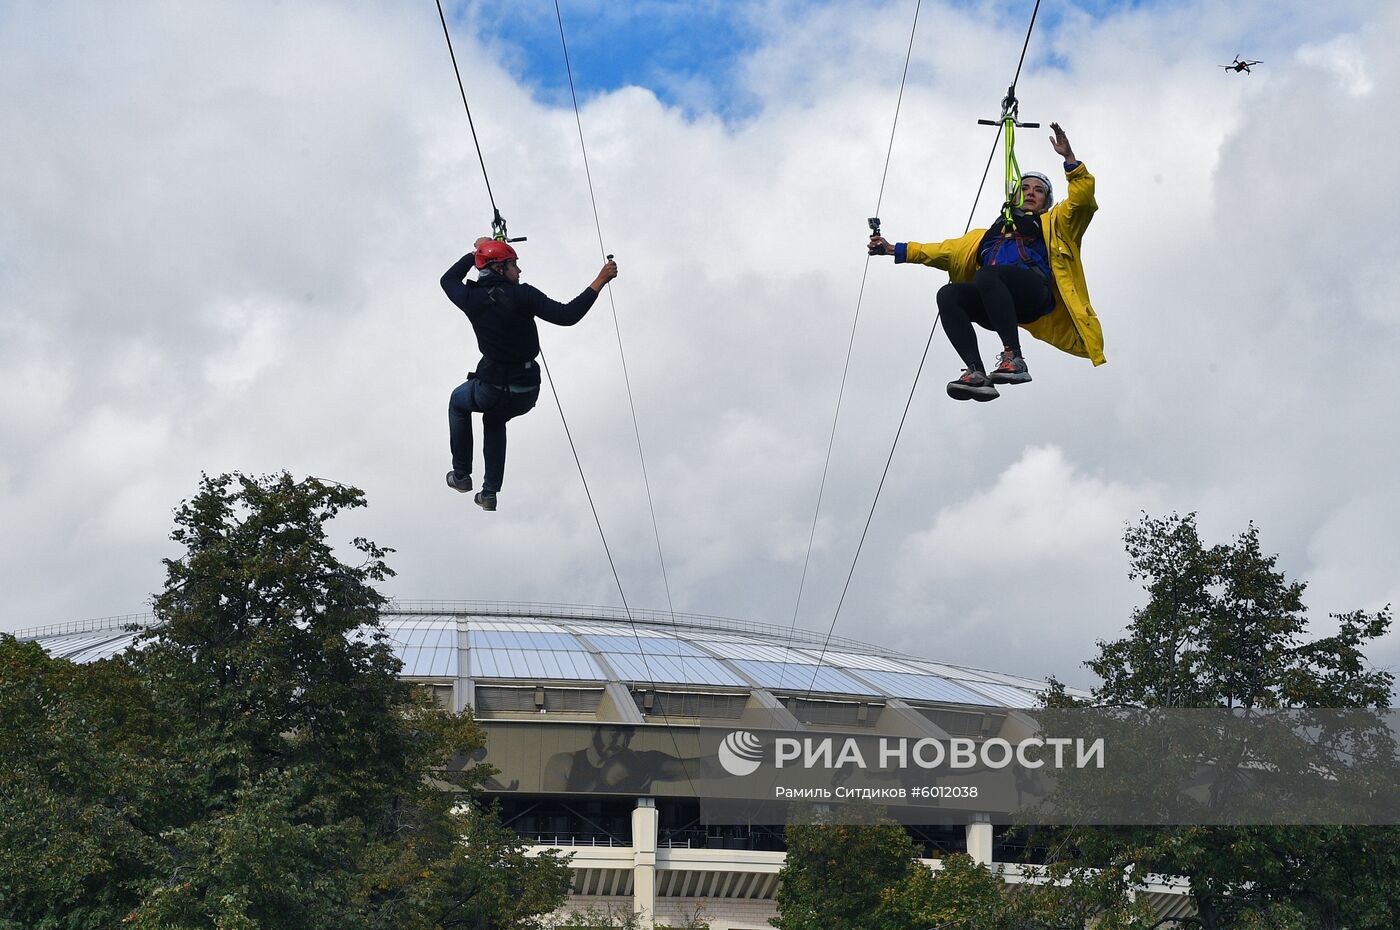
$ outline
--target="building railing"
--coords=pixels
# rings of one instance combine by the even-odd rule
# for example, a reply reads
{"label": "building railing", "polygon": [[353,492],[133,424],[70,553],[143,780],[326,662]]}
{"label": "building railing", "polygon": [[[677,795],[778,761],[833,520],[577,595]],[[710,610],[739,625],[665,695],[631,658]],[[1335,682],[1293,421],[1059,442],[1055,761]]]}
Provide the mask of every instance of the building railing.
{"label": "building railing", "polygon": [[664,628],[680,628],[762,635],[800,642],[887,656],[900,656],[898,651],[848,638],[833,636],[829,639],[814,632],[776,624],[700,614],[633,608],[629,610],[613,607],[549,604],[505,601],[392,599],[390,605],[383,613],[389,616],[481,616],[573,621],[610,620]]}
{"label": "building railing", "polygon": [[568,847],[630,847],[630,842],[606,834],[557,834],[541,832],[522,832],[518,834],[533,845]]}
{"label": "building railing", "polygon": [[17,639],[25,640],[48,636],[100,632],[108,630],[124,630],[132,627],[147,628],[154,626],[158,622],[152,613],[122,615],[84,620],[62,622],[18,631],[14,634]]}
{"label": "building railing", "polygon": [[[385,617],[424,616],[460,617],[469,616],[547,620],[628,622],[652,627],[740,633],[809,644],[823,644],[840,649],[851,649],[870,654],[898,656],[898,651],[834,635],[829,641],[809,631],[768,623],[689,613],[634,608],[629,611],[620,608],[502,601],[392,599],[380,613]],[[21,630],[14,635],[21,639],[119,629],[130,626],[149,627],[158,623],[153,614],[145,613],[63,622]]]}
{"label": "building railing", "polygon": [[[435,600],[391,598],[380,614],[385,617],[435,616],[460,618],[469,616],[546,620],[624,622],[656,628],[685,629],[706,632],[727,632],[761,637],[771,645],[798,644],[859,653],[897,658],[907,658],[901,651],[839,636],[824,637],[817,633],[778,624],[683,612],[674,612],[637,608],[629,610],[613,607],[488,600]],[[158,624],[153,614],[145,613],[63,622],[17,631],[14,636],[23,639],[121,629],[133,626],[147,628]],[[985,671],[969,666],[959,666],[972,671]]]}

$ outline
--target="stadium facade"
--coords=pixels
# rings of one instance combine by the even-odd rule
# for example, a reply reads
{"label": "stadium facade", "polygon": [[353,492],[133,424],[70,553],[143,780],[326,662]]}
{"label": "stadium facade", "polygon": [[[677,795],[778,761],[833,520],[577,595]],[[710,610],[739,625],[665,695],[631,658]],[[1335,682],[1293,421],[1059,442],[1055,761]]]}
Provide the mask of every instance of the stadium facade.
{"label": "stadium facade", "polygon": [[[704,807],[718,785],[735,776],[716,761],[715,748],[726,735],[777,731],[803,737],[842,732],[915,739],[1015,739],[1035,729],[1026,712],[1037,706],[1045,682],[904,655],[878,646],[775,626],[692,615],[539,604],[399,601],[382,615],[385,629],[403,666],[402,675],[454,711],[470,707],[488,734],[487,760],[501,771],[487,786],[500,804],[504,820],[539,850],[562,849],[572,853],[573,889],[566,911],[592,907],[632,911],[646,924],[680,921],[699,913],[714,930],[768,930],[785,850],[781,817],[715,815]],[[1005,808],[988,798],[951,805],[932,823],[907,827],[931,870],[949,853],[964,852],[999,871],[1007,882],[1021,881],[1024,850],[1006,844]],[[51,655],[84,663],[123,652],[152,617],[140,615],[66,624],[19,634],[42,644]],[[1142,890],[1163,918],[1190,913],[1185,886],[1165,878]]]}

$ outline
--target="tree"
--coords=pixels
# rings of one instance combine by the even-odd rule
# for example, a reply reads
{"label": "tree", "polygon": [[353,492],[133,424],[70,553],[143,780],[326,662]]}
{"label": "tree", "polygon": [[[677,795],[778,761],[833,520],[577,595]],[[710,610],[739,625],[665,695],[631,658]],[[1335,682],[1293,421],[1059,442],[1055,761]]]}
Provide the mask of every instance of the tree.
{"label": "tree", "polygon": [[[1125,534],[1131,577],[1140,580],[1148,594],[1147,605],[1135,610],[1125,638],[1099,644],[1099,654],[1085,664],[1104,681],[1093,693],[1092,705],[1149,708],[1385,708],[1394,682],[1389,672],[1368,668],[1364,647],[1389,629],[1390,608],[1332,615],[1337,633],[1309,640],[1303,583],[1289,580],[1277,567],[1277,557],[1264,554],[1253,523],[1230,544],[1204,545],[1192,514],[1164,518],[1145,517]],[[1396,869],[1400,830],[1390,827],[1267,826],[1217,827],[1199,826],[1073,829],[1056,846],[1083,860],[1190,878],[1197,915],[1189,920],[1208,930],[1226,926],[1299,924],[1319,928],[1376,928],[1400,926],[1400,873]],[[1049,706],[1072,706],[1061,689],[1050,696]]]}
{"label": "tree", "polygon": [[160,748],[160,723],[152,697],[129,667],[117,662],[84,667],[50,659],[38,645],[0,635],[0,803],[0,928],[7,930],[85,930],[118,926],[133,902],[132,887],[167,861],[154,830],[182,813],[187,798]]}
{"label": "tree", "polygon": [[1099,655],[1084,664],[1104,681],[1094,693],[1096,703],[1152,707],[1385,707],[1394,681],[1387,671],[1366,669],[1363,645],[1383,635],[1391,621],[1389,608],[1332,615],[1340,627],[1338,634],[1306,642],[1307,614],[1302,599],[1306,584],[1289,580],[1276,567],[1277,557],[1262,553],[1257,526],[1251,523],[1232,545],[1205,546],[1199,539],[1194,513],[1161,518],[1147,516],[1125,533],[1130,578],[1141,581],[1150,598],[1146,606],[1134,610],[1127,637],[1111,642],[1098,641]]}
{"label": "tree", "polygon": [[880,925],[872,918],[881,911],[886,892],[904,880],[916,863],[914,843],[902,827],[883,818],[879,811],[854,805],[844,809],[839,820],[828,815],[816,816],[810,811],[798,810],[786,829],[787,854],[779,875],[780,884],[776,897],[778,915],[770,922],[779,930],[865,930]]}
{"label": "tree", "polygon": [[882,817],[878,810],[855,807],[844,810],[838,819],[830,815],[814,819],[804,811],[787,827],[788,849],[777,898],[778,916],[770,922],[780,930],[967,930],[1079,930],[1090,923],[1101,930],[1141,930],[1147,909],[1126,899],[1122,872],[1098,870],[1074,886],[1007,884],[1001,876],[962,853],[947,856],[932,870],[914,857],[915,849],[903,827]]}
{"label": "tree", "polygon": [[87,667],[53,662],[11,642],[0,649],[7,662],[0,701],[32,707],[0,745],[21,765],[1,776],[0,805],[42,801],[74,822],[107,825],[83,847],[81,833],[33,816],[20,827],[0,826],[0,847],[13,838],[43,847],[57,836],[79,853],[80,869],[50,869],[41,885],[26,884],[25,864],[0,854],[0,889],[32,889],[22,898],[0,890],[0,914],[24,928],[128,927],[134,930],[362,930],[532,927],[563,901],[569,882],[567,863],[555,855],[527,857],[523,843],[477,800],[477,787],[492,771],[451,766],[483,745],[484,734],[469,715],[448,714],[410,692],[378,621],[384,599],[372,585],[392,574],[385,560],[391,550],[355,538],[356,566],[336,559],[326,526],[342,510],[365,506],[360,490],[282,475],[257,479],[235,474],[202,480],[198,493],[176,511],[173,538],[185,552],[167,563],[167,584],[154,603],[158,623],[131,652]]}
{"label": "tree", "polygon": [[909,868],[896,884],[884,890],[881,904],[882,926],[890,930],[938,927],[955,930],[1002,930],[1007,927],[1007,897],[1004,881],[964,854],[956,854],[941,860],[938,871],[921,867]]}
{"label": "tree", "polygon": [[[574,911],[549,923],[548,930],[614,930],[642,930],[646,925],[642,915],[632,911],[630,907],[610,906],[606,907],[590,906],[580,911]],[[654,923],[655,930],[709,930],[709,923],[704,918],[704,908],[698,905],[677,923]]]}

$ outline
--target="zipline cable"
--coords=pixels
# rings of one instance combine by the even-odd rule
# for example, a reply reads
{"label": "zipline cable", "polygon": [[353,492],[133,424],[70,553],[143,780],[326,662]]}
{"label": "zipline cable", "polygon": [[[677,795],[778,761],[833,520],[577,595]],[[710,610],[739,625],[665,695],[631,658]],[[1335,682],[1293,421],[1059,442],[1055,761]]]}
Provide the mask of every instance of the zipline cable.
{"label": "zipline cable", "polygon": [[[790,656],[815,537],[838,424],[844,396],[863,296],[871,257],[867,254],[859,289],[834,413],[811,528],[789,631],[788,642],[778,680],[781,686],[785,681],[786,668]],[[882,204],[902,100],[907,78],[922,0],[916,0],[916,5],[887,149],[874,216],[879,217]]]}
{"label": "zipline cable", "polygon": [[[608,295],[640,462],[669,611],[674,626],[675,615],[636,411],[612,287],[608,286]],[[563,22],[559,2],[555,0],[556,16],[589,194],[601,256],[610,259],[604,244],[595,191],[593,185]],[[608,550],[608,560],[621,596],[644,672],[649,680],[654,701],[659,690],[612,557]],[[700,797],[662,699],[659,704],[663,722],[693,796]],[[604,531],[585,478],[579,457],[570,434],[569,441],[601,537]],[[681,666],[682,678],[686,678],[684,650],[678,648],[678,659]],[[551,391],[556,391],[551,377]],[[564,413],[560,405],[561,420]],[[566,436],[570,432],[565,424]]]}
{"label": "zipline cable", "polygon": [[[674,622],[674,609],[669,581],[649,479],[633,394],[620,331],[620,327],[613,290],[610,285],[608,294],[628,401],[656,545],[668,607]],[[604,244],[596,197],[586,147],[570,60],[559,3],[555,0],[556,15],[574,112],[591,205],[601,254],[608,257]]]}
{"label": "zipline cable", "polygon": [[[653,694],[659,691],[633,616],[593,498],[555,386],[549,370],[543,347],[541,347],[540,359],[560,416],[582,484],[604,548],[607,559],[637,646],[638,653]],[[660,708],[664,725],[676,751],[676,759],[680,762],[693,796],[700,797],[670,722],[663,702]]]}
{"label": "zipline cable", "polygon": [[[935,333],[941,316],[941,310],[936,316],[926,343],[879,482],[846,579],[807,690],[808,698],[813,690],[843,605],[900,438]],[[1015,74],[1008,96],[1013,99],[1040,4],[1040,0],[1036,0]],[[996,147],[995,141],[973,205],[974,213],[983,188]],[[964,234],[970,230],[971,213]],[[1002,133],[998,129],[998,141]]]}
{"label": "zipline cable", "polygon": [[467,99],[445,17],[442,6],[441,0],[436,0],[438,12],[449,51],[461,97],[467,116],[473,139],[481,166],[483,176],[494,215],[499,218],[499,211],[495,202],[484,160]]}
{"label": "zipline cable", "polygon": [[541,346],[540,357],[541,363],[559,412],[565,433],[571,449],[592,514],[599,532],[608,562],[623,604],[624,610],[631,620],[631,615],[624,589],[606,538],[596,506],[589,487],[586,478],[559,396],[550,373],[545,354]]}

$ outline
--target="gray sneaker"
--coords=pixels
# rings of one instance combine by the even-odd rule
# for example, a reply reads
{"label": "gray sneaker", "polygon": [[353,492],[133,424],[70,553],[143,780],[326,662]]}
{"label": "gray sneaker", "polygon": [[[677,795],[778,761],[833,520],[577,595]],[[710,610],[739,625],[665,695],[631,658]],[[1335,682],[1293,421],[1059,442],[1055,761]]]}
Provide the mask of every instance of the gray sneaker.
{"label": "gray sneaker", "polygon": [[454,471],[449,470],[446,475],[446,482],[449,487],[461,493],[466,493],[472,490],[472,482],[470,476],[462,478],[457,478]]}
{"label": "gray sneaker", "polygon": [[495,492],[483,490],[477,493],[474,498],[474,502],[485,511],[495,511],[497,506],[497,497]]}
{"label": "gray sneaker", "polygon": [[989,375],[989,379],[992,383],[1007,384],[1016,384],[1028,382],[1032,380],[1025,362],[1023,358],[1015,356],[1012,350],[1005,350],[998,356],[998,363]]}
{"label": "gray sneaker", "polygon": [[965,369],[961,377],[948,383],[947,392],[950,397],[959,400],[975,400],[981,402],[991,401],[999,396],[999,392],[984,373],[970,369]]}

